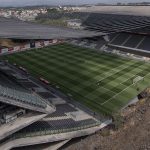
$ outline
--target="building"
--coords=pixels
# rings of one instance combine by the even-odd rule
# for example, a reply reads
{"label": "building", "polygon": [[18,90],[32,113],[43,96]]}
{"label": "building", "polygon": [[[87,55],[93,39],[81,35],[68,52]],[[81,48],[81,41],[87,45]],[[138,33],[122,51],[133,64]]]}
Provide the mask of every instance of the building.
{"label": "building", "polygon": [[82,27],[82,23],[81,20],[77,19],[73,19],[71,20],[67,20],[67,26],[71,28],[78,29],[80,29]]}

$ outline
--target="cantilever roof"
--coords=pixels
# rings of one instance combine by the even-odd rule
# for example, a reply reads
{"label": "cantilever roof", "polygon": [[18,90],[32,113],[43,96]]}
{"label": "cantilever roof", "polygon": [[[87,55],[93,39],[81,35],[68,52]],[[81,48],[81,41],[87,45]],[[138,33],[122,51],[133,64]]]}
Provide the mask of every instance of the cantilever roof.
{"label": "cantilever roof", "polygon": [[42,25],[33,23],[29,23],[17,20],[2,18],[0,18],[0,38],[12,38],[29,39],[59,39],[59,38],[63,39],[74,38],[91,37],[99,35],[104,35],[104,33],[98,33],[94,31],[77,30],[73,29],[66,28],[60,27],[54,27],[46,25]]}
{"label": "cantilever roof", "polygon": [[141,16],[125,15],[111,14],[95,13],[91,13],[87,19],[84,23],[85,28],[90,31],[101,32],[106,33],[110,33],[126,31],[136,29],[150,26],[150,17],[145,16]]}

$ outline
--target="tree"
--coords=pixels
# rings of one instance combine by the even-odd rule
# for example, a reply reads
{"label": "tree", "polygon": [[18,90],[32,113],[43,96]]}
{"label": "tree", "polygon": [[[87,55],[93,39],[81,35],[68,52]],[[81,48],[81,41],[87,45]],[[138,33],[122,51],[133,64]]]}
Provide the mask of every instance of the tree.
{"label": "tree", "polygon": [[121,126],[122,128],[122,126],[124,122],[124,121],[123,117],[122,117],[120,112],[116,113],[114,113],[113,116],[113,123],[115,126],[115,128],[116,130],[120,128]]}

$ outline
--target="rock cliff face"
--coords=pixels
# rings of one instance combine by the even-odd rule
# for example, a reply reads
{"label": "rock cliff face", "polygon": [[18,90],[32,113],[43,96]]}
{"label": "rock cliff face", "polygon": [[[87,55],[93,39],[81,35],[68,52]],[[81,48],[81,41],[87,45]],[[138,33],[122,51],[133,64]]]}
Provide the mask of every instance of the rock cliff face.
{"label": "rock cliff face", "polygon": [[5,47],[10,47],[15,46],[15,44],[12,40],[8,39],[0,39],[0,46]]}

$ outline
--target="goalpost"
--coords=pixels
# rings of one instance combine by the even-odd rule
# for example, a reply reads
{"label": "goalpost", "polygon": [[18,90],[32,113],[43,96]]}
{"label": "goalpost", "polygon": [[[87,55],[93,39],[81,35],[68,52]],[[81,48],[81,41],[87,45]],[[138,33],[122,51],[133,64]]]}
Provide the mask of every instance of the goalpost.
{"label": "goalpost", "polygon": [[138,82],[143,80],[144,82],[144,77],[138,76],[134,78],[133,81],[133,85],[134,83],[137,88],[137,91],[139,91]]}
{"label": "goalpost", "polygon": [[140,81],[145,79],[143,78],[145,77],[138,76],[133,79],[133,84],[135,84]]}

